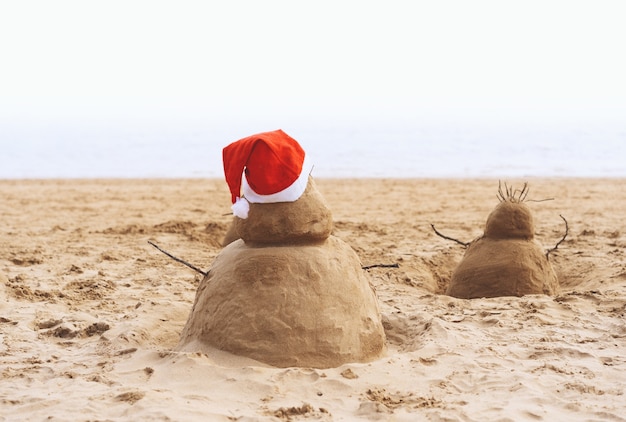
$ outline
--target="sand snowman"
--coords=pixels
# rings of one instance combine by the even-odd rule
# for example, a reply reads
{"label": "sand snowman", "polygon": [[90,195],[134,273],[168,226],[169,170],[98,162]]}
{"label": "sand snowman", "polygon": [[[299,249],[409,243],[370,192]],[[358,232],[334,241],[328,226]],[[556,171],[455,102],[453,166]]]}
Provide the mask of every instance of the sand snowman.
{"label": "sand snowman", "polygon": [[499,190],[499,203],[488,216],[483,235],[470,243],[463,258],[453,273],[446,294],[452,296],[465,299],[486,297],[519,296],[530,294],[543,294],[552,295],[557,292],[559,285],[557,277],[547,255],[534,237],[535,227],[531,210],[523,202],[527,193],[525,184],[523,189],[514,191],[507,188],[506,193]]}
{"label": "sand snowman", "polygon": [[257,360],[278,367],[299,366],[323,368],[339,366],[344,363],[371,361],[381,356],[385,349],[385,337],[376,296],[355,252],[346,243],[331,235],[333,217],[310,175],[312,165],[300,144],[280,130],[250,136],[228,145],[223,151],[225,176],[232,195],[235,230],[240,238],[227,245],[215,259],[207,275],[200,283],[191,313],[181,335],[179,349],[186,351],[201,351],[205,348],[215,348]]}

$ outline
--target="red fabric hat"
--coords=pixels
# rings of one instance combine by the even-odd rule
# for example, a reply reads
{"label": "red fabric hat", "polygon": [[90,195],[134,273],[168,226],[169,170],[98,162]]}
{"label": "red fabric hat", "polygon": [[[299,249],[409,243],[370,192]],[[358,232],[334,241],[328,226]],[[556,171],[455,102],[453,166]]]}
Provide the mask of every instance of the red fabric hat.
{"label": "red fabric hat", "polygon": [[298,142],[281,130],[266,132],[247,137],[232,143],[223,149],[223,160],[225,176],[232,198],[234,214],[241,218],[247,218],[249,202],[256,203],[293,202],[301,196],[306,188],[309,174],[312,169],[306,154]]}

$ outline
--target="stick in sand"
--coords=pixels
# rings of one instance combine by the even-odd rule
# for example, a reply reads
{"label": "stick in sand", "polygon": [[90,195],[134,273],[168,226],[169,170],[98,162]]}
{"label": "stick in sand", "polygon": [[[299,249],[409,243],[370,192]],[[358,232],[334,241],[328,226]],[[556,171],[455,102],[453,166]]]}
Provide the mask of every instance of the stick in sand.
{"label": "stick in sand", "polygon": [[567,220],[561,215],[559,215],[563,220],[565,223],[565,232],[564,236],[560,239],[554,247],[550,249],[546,252],[546,258],[549,259],[549,254],[557,249],[560,244],[564,241],[568,234],[569,229]]}
{"label": "stick in sand", "polygon": [[431,226],[435,233],[439,236],[447,240],[453,241],[467,248],[470,244],[470,242],[467,243],[444,235],[437,231],[437,230],[434,225],[434,224],[431,223]]}
{"label": "stick in sand", "polygon": [[367,266],[362,266],[363,271],[364,270],[367,270],[373,268],[399,268],[399,264],[397,263],[393,263],[395,264],[375,264]]}
{"label": "stick in sand", "polygon": [[174,256],[168,252],[164,250],[149,240],[148,243],[169,257],[178,262],[183,264],[197,272],[205,276],[209,273],[203,271],[191,264],[181,259]]}

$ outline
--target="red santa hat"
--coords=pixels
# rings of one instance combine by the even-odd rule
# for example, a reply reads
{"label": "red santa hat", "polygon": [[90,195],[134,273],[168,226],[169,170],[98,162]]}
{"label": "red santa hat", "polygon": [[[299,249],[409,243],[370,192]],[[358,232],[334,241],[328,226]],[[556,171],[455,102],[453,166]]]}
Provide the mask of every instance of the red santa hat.
{"label": "red santa hat", "polygon": [[297,141],[281,130],[256,134],[239,140],[230,144],[223,149],[223,160],[225,177],[232,196],[233,214],[240,218],[247,219],[250,203],[294,202],[305,192],[308,181],[308,177],[313,167],[304,151]]}

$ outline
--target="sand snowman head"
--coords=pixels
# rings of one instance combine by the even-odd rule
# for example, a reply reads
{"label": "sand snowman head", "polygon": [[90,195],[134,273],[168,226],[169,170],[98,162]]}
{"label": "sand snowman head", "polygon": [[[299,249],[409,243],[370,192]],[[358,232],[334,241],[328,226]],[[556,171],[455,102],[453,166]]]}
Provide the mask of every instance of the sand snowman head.
{"label": "sand snowman head", "polygon": [[500,188],[498,196],[501,201],[489,215],[486,222],[484,233],[485,237],[493,239],[524,239],[529,240],[534,238],[535,227],[533,217],[530,209],[524,202],[527,190],[526,185],[519,193],[513,192],[503,193]]}
{"label": "sand snowman head", "polygon": [[247,137],[226,147],[223,152],[225,174],[232,198],[234,219],[230,241],[241,238],[248,244],[261,244],[308,243],[326,240],[332,230],[332,217],[329,209],[316,187],[310,173],[313,167],[309,158],[298,142],[281,130],[277,130]]}
{"label": "sand snowman head", "polygon": [[447,291],[448,295],[465,299],[484,297],[513,296],[522,296],[528,294],[555,294],[558,289],[558,280],[553,268],[541,246],[534,238],[535,227],[531,210],[524,202],[528,192],[526,183],[521,190],[514,190],[507,187],[503,193],[501,185],[498,192],[499,203],[489,215],[486,222],[484,234],[470,244],[462,260],[453,273]]}

